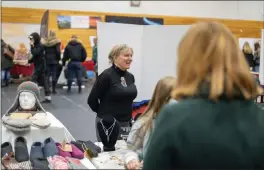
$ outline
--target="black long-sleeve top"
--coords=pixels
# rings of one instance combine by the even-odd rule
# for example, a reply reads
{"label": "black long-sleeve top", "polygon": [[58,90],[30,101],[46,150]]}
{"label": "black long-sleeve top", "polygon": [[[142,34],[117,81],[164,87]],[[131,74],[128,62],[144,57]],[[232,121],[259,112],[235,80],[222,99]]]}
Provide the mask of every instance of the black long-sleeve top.
{"label": "black long-sleeve top", "polygon": [[[135,84],[135,80],[133,75],[127,71],[123,71],[114,65],[107,69],[100,74],[88,98],[88,104],[93,111],[96,112],[98,117],[109,114],[116,118],[120,122],[130,121],[132,117],[132,104],[137,95],[137,89]],[[124,85],[124,81],[121,80],[126,80]]]}

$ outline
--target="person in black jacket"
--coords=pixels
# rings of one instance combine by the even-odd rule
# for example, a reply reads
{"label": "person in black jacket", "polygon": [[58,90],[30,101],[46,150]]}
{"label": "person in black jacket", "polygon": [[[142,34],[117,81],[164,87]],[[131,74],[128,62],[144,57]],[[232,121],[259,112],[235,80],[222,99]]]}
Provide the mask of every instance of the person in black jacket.
{"label": "person in black jacket", "polygon": [[73,35],[71,38],[64,51],[64,53],[62,61],[62,65],[65,66],[66,62],[66,61],[70,60],[70,61],[67,68],[68,70],[68,92],[71,92],[71,87],[74,76],[76,76],[79,89],[79,93],[81,93],[82,89],[81,87],[82,85],[82,70],[81,72],[82,67],[81,62],[84,62],[86,59],[87,55],[86,50],[76,35]]}
{"label": "person in black jacket", "polygon": [[40,41],[40,37],[38,33],[34,32],[29,36],[31,49],[31,53],[32,57],[31,58],[28,62],[30,63],[34,63],[34,71],[32,77],[32,81],[34,82],[42,85],[43,83],[45,94],[45,100],[42,102],[46,103],[50,103],[51,101],[50,91],[49,88],[47,72],[46,66],[45,59],[44,47],[42,45]]}
{"label": "person in black jacket", "polygon": [[56,33],[52,30],[50,30],[49,35],[47,39],[41,39],[43,40],[42,43],[44,47],[45,53],[45,57],[47,66],[48,74],[48,81],[51,75],[52,78],[52,93],[55,94],[56,94],[57,75],[57,69],[59,62],[61,58],[61,50],[60,52],[61,41],[57,38],[56,37]]}
{"label": "person in black jacket", "polygon": [[[130,67],[132,60],[133,50],[128,46],[124,44],[114,46],[110,53],[108,57],[112,64],[112,66],[101,73],[98,77],[92,89],[88,98],[88,104],[93,111],[97,113],[96,124],[100,121],[102,117],[106,115],[110,115],[114,117],[119,123],[121,127],[120,136],[124,136],[128,135],[131,127],[132,111],[132,106],[133,102],[137,95],[137,88],[136,88],[134,75],[127,71]],[[97,138],[99,142],[101,140],[98,134],[98,129],[97,132]]]}
{"label": "person in black jacket", "polygon": [[3,39],[1,39],[1,75],[2,73],[1,82],[1,87],[5,87],[8,86],[9,82],[10,74],[10,69],[12,68],[13,64],[13,58],[15,51],[11,46],[5,43]]}
{"label": "person in black jacket", "polygon": [[254,58],[252,49],[249,44],[248,42],[245,42],[243,46],[243,50],[242,50],[244,54],[248,64],[251,70],[253,69],[254,65]]}
{"label": "person in black jacket", "polygon": [[260,42],[255,42],[254,45],[254,70],[252,71],[259,72],[260,62]]}

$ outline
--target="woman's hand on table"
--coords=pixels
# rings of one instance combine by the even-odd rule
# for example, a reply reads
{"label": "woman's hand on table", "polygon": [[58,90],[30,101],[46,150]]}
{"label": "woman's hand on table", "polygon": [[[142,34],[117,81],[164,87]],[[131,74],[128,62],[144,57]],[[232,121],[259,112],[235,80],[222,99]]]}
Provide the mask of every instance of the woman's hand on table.
{"label": "woman's hand on table", "polygon": [[141,162],[138,160],[134,160],[136,159],[129,161],[126,166],[127,166],[127,169],[130,170],[141,169],[142,165],[141,167]]}

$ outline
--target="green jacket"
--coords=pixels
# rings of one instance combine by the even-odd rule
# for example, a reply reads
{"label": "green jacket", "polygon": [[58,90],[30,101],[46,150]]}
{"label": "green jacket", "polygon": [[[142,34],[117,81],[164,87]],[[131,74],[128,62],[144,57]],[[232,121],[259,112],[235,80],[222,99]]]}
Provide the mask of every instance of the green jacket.
{"label": "green jacket", "polygon": [[144,169],[221,169],[249,169],[264,168],[264,111],[252,101],[247,101],[241,98],[229,101],[224,97],[217,103],[209,100],[207,96],[199,95],[195,97],[182,100],[176,104],[167,105],[158,116],[156,123],[144,160]]}
{"label": "green jacket", "polygon": [[97,63],[97,46],[96,44],[93,48],[92,53],[92,59],[95,64]]}

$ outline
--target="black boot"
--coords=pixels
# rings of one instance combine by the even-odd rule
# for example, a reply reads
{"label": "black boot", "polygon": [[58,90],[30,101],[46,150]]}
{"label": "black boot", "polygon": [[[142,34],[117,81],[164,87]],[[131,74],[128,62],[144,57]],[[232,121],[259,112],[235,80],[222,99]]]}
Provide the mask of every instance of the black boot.
{"label": "black boot", "polygon": [[56,89],[56,83],[53,83],[52,86],[52,92],[53,94],[57,94]]}
{"label": "black boot", "polygon": [[79,86],[78,88],[78,92],[81,93],[82,93],[82,86]]}

